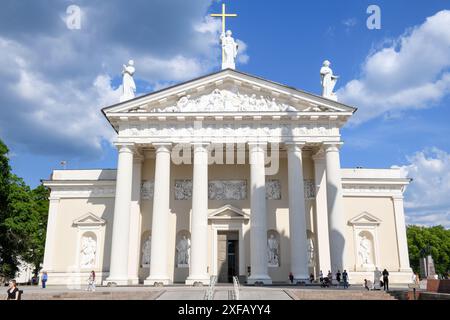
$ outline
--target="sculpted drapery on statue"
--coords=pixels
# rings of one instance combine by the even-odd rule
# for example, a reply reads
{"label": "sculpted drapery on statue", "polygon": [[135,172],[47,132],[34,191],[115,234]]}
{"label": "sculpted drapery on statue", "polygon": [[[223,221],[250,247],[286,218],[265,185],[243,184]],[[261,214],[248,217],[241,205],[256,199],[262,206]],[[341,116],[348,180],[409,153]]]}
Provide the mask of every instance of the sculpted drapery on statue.
{"label": "sculpted drapery on statue", "polygon": [[268,262],[269,266],[274,267],[278,267],[279,265],[279,245],[277,240],[273,234],[269,236],[268,243]]}
{"label": "sculpted drapery on statue", "polygon": [[190,257],[189,253],[190,249],[190,240],[185,236],[184,235],[182,239],[181,239],[176,247],[177,253],[177,265],[179,268],[184,267],[188,267],[189,265],[189,261]]}
{"label": "sculpted drapery on statue", "polygon": [[135,82],[134,81],[133,76],[135,72],[134,61],[130,60],[127,65],[123,65],[123,72],[122,70],[123,78],[123,93],[120,99],[120,103],[135,98],[136,86]]}
{"label": "sculpted drapery on statue", "polygon": [[367,265],[372,264],[371,255],[371,241],[364,235],[362,235],[360,239],[359,248],[358,252],[361,260],[362,265]]}
{"label": "sculpted drapery on statue", "polygon": [[332,70],[330,67],[331,63],[327,60],[325,60],[322,67],[320,71],[321,76],[322,92],[322,96],[329,99],[337,101],[337,97],[335,93],[333,91],[335,87],[337,81],[339,77],[334,75]]}
{"label": "sculpted drapery on statue", "polygon": [[142,253],[142,266],[144,267],[148,267],[150,266],[151,254],[151,236],[149,236],[145,242],[143,246]]}
{"label": "sculpted drapery on statue", "polygon": [[228,30],[226,33],[221,35],[221,40],[223,52],[224,57],[223,55],[222,69],[228,69],[226,68],[234,69],[236,68],[235,61],[237,56],[238,50],[238,44],[237,44],[232,36],[232,31]]}
{"label": "sculpted drapery on statue", "polygon": [[96,240],[91,237],[84,237],[82,238],[81,251],[81,267],[86,268],[94,267],[95,266],[96,250],[97,245]]}
{"label": "sculpted drapery on statue", "polygon": [[309,238],[308,241],[308,265],[311,267],[313,267],[315,263],[315,251],[314,240],[311,238]]}

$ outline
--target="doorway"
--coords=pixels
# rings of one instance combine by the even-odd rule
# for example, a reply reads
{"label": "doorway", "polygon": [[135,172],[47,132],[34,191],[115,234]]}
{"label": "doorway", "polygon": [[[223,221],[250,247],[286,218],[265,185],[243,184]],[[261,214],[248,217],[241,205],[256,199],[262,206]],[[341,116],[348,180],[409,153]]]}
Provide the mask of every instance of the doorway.
{"label": "doorway", "polygon": [[239,235],[237,231],[218,231],[217,238],[217,260],[218,282],[223,283],[233,283],[233,276],[238,276],[239,270]]}

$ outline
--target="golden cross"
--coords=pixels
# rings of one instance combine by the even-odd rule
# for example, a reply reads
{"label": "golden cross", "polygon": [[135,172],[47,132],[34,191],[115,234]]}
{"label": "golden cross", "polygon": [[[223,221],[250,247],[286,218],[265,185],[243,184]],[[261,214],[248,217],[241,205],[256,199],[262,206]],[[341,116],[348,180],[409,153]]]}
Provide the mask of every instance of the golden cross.
{"label": "golden cross", "polygon": [[222,5],[222,13],[218,14],[211,14],[212,17],[218,17],[222,18],[222,33],[225,33],[226,31],[226,18],[229,17],[237,17],[237,14],[227,14],[226,11],[226,7],[224,2]]}
{"label": "golden cross", "polygon": [[[226,30],[226,18],[229,17],[237,17],[237,14],[227,14],[226,11],[226,7],[224,2],[222,5],[222,13],[218,14],[211,14],[211,17],[220,17],[222,20],[222,34],[225,34]],[[224,51],[222,48],[222,63],[224,60]]]}

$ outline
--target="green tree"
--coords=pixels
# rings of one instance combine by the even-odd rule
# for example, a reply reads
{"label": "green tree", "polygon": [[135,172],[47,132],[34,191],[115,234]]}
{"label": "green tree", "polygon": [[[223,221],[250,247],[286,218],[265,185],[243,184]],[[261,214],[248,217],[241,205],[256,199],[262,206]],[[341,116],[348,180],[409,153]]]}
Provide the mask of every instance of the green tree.
{"label": "green tree", "polygon": [[48,199],[49,193],[48,189],[41,185],[32,191],[22,179],[11,173],[8,156],[8,149],[4,143],[0,140],[0,276],[8,278],[14,277],[16,271],[19,263],[18,259],[33,265],[37,274],[43,259],[44,252],[48,209]]}
{"label": "green tree", "polygon": [[35,274],[39,271],[41,262],[43,261],[43,257],[45,242],[45,234],[47,218],[48,204],[48,191],[45,187],[40,186],[33,190],[28,187],[22,179],[14,175],[12,175],[8,200],[8,217],[5,219],[4,224],[8,230],[11,237],[14,239],[16,247],[16,254],[24,261],[33,265],[35,269]]}
{"label": "green tree", "polygon": [[443,274],[450,269],[450,230],[445,229],[443,226],[425,227],[411,225],[407,227],[407,233],[409,253],[411,266],[415,272],[420,272],[420,259],[422,255],[422,250],[430,246],[430,253],[434,260],[436,272],[439,274]]}
{"label": "green tree", "polygon": [[49,199],[50,193],[49,189],[41,185],[31,191],[31,195],[33,203],[33,226],[31,236],[30,238],[29,253],[25,259],[28,263],[34,264],[35,269],[35,273],[39,272],[40,266],[43,261],[44,255],[47,225],[49,205]]}
{"label": "green tree", "polygon": [[0,140],[0,277],[12,277],[17,269],[17,265],[16,246],[14,241],[10,236],[7,226],[3,223],[8,216],[8,199],[10,191],[11,167],[10,169],[8,154],[9,151],[6,145]]}

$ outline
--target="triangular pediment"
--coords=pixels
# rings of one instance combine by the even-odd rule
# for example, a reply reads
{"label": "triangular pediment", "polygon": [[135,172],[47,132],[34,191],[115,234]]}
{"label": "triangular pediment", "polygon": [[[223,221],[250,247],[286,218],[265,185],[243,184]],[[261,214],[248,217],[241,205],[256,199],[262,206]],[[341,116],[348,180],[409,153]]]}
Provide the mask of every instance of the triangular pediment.
{"label": "triangular pediment", "polygon": [[120,114],[124,116],[131,115],[154,114],[209,113],[239,113],[252,112],[307,113],[353,113],[357,109],[332,100],[277,83],[257,77],[234,70],[228,69],[180,84],[124,102],[103,109],[105,116]]}
{"label": "triangular pediment", "polygon": [[371,214],[367,212],[364,212],[360,214],[348,221],[349,225],[379,225],[382,221],[378,218]]}
{"label": "triangular pediment", "polygon": [[222,207],[215,210],[210,213],[208,218],[211,220],[248,220],[249,216],[243,211],[242,210],[231,205],[226,205]]}
{"label": "triangular pediment", "polygon": [[103,225],[107,222],[103,219],[98,217],[92,213],[88,213],[73,221],[73,226],[98,226]]}

